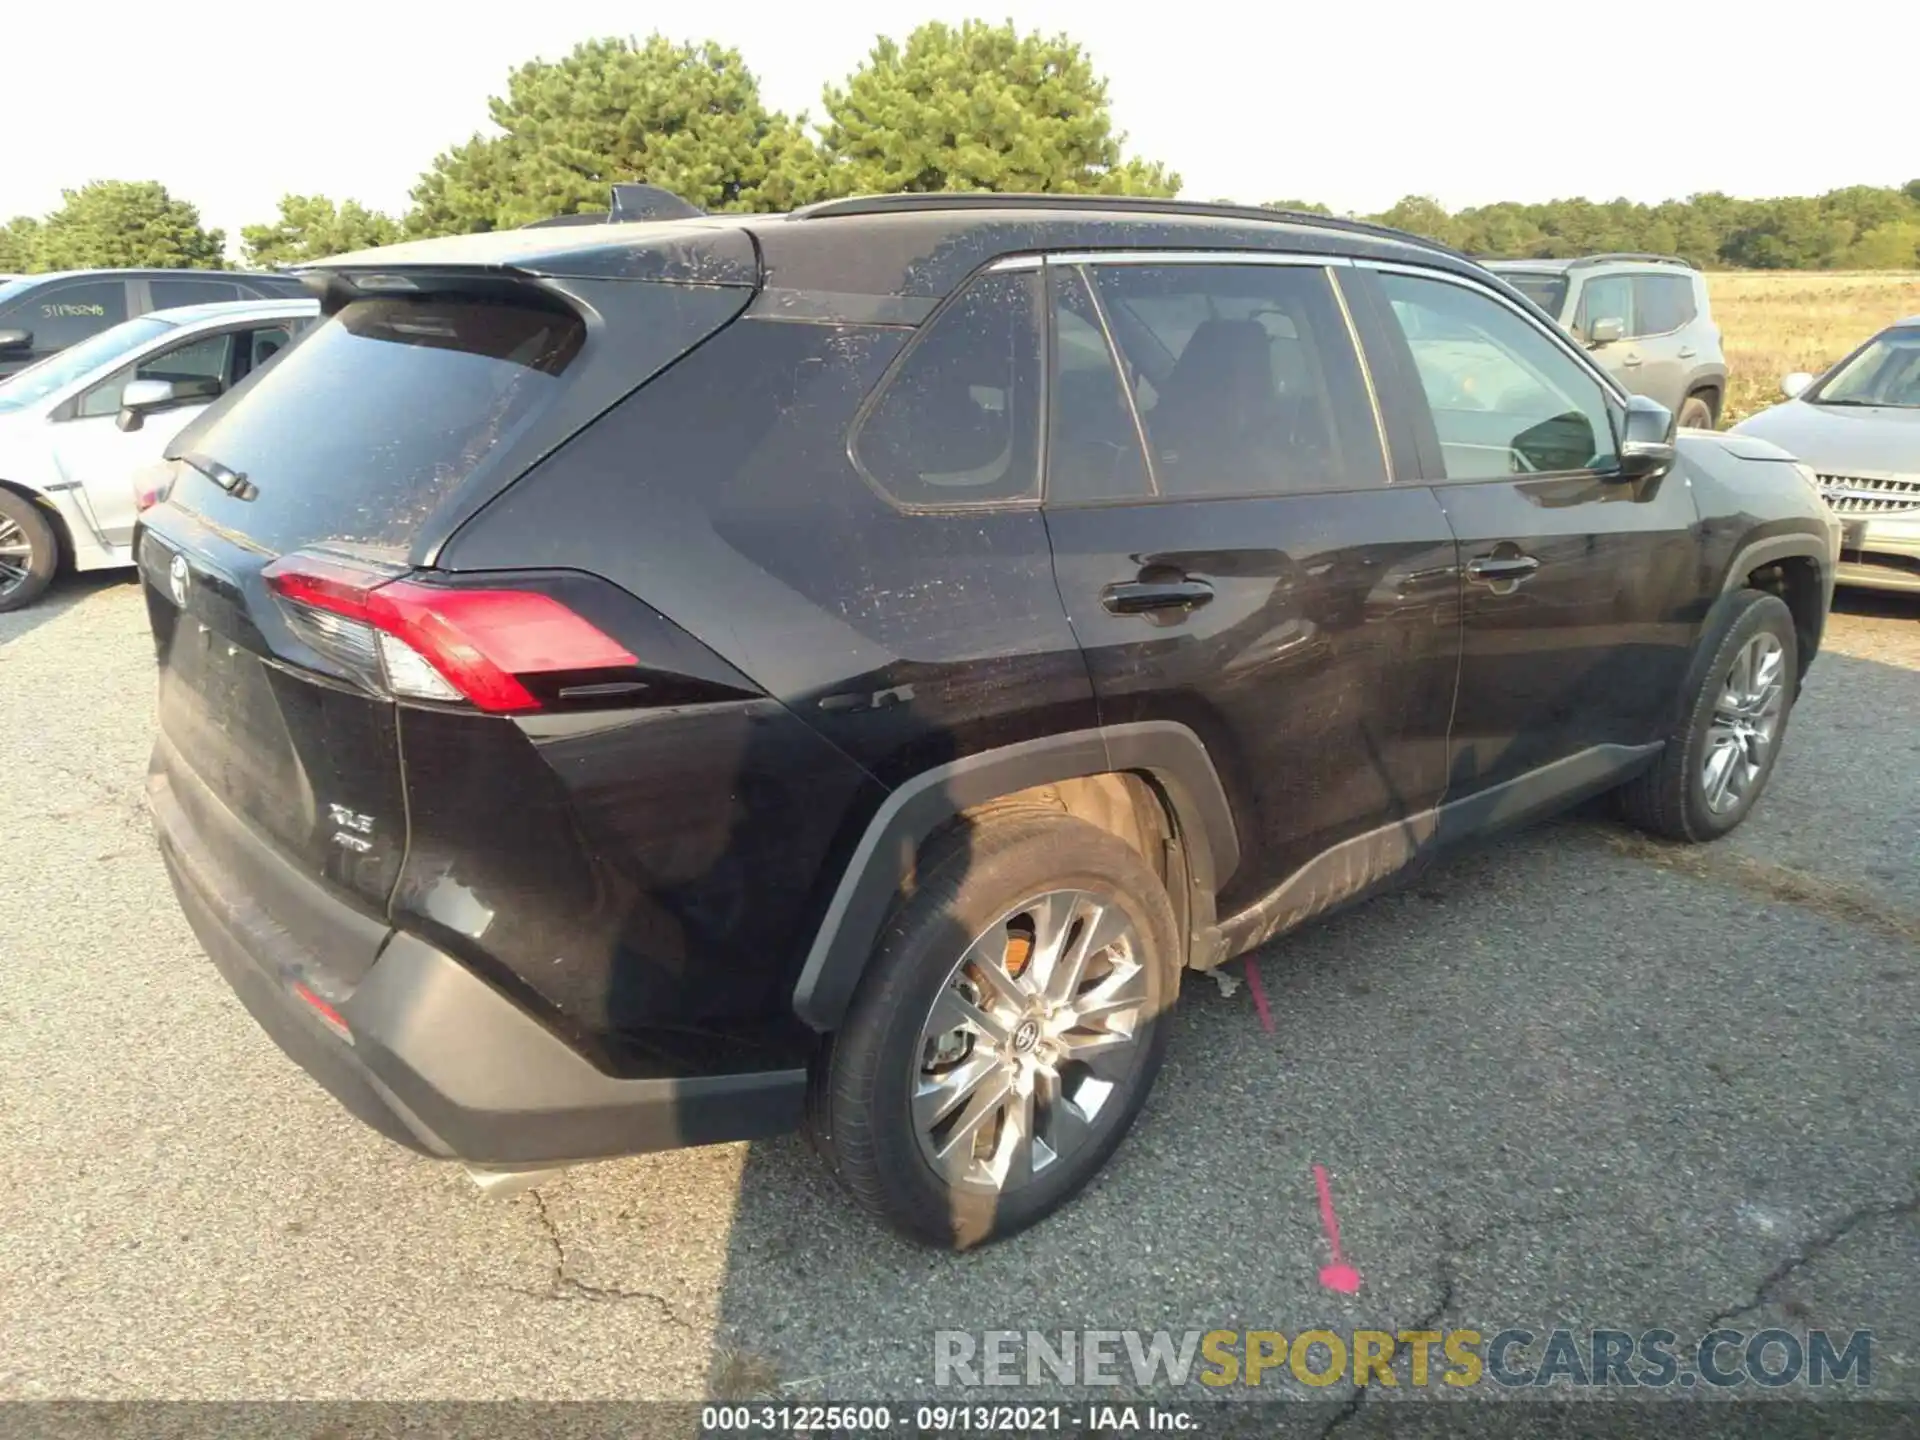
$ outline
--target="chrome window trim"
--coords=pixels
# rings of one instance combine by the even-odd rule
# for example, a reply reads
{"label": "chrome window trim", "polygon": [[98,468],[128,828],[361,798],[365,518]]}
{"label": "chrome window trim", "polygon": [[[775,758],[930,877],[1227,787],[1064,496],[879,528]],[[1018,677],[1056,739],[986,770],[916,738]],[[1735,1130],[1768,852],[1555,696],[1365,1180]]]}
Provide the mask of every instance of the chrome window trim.
{"label": "chrome window trim", "polygon": [[1048,253],[1044,258],[1051,263],[1074,265],[1257,265],[1329,267],[1355,264],[1350,257],[1334,254],[1319,255],[1295,251],[1251,251],[1208,249],[1152,250],[1128,249],[1082,249]]}
{"label": "chrome window trim", "polygon": [[1545,336],[1599,383],[1604,393],[1622,409],[1627,404],[1628,392],[1567,335],[1556,326],[1542,323],[1508,298],[1487,285],[1471,277],[1440,269],[1398,262],[1361,259],[1350,262],[1358,267],[1448,283],[1484,296],[1505,308]]}

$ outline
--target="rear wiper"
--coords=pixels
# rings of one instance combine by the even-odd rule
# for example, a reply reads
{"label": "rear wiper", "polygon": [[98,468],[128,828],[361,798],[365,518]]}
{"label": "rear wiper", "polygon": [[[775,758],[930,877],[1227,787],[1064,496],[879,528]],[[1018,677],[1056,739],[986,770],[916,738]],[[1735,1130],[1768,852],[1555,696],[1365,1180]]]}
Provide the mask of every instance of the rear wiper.
{"label": "rear wiper", "polygon": [[200,452],[190,452],[179,456],[180,461],[200,473],[229,494],[240,500],[252,500],[259,492],[244,473],[236,471],[217,460]]}

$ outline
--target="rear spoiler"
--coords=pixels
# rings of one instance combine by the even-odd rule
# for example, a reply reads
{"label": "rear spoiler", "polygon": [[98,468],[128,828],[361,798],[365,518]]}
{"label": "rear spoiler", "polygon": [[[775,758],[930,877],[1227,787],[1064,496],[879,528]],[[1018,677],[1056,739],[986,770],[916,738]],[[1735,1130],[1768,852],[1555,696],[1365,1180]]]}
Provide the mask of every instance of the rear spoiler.
{"label": "rear spoiler", "polygon": [[612,185],[609,211],[559,215],[519,227],[525,229],[649,220],[667,220],[695,218],[707,213],[683,198],[661,187],[638,183],[624,183]]}

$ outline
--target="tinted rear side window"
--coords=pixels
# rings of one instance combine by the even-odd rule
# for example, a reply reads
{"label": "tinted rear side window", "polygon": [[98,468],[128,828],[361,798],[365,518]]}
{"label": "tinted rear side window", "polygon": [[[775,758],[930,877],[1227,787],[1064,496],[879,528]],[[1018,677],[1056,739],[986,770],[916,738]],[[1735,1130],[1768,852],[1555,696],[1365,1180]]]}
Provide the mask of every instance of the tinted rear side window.
{"label": "tinted rear side window", "polygon": [[1650,336],[1666,334],[1680,329],[1695,318],[1696,310],[1693,281],[1686,275],[1642,275],[1633,278],[1635,323],[1635,334]]}
{"label": "tinted rear side window", "polygon": [[878,487],[903,505],[938,508],[1029,499],[1039,493],[1038,449],[1042,337],[1039,271],[989,274],[973,281],[931,320],[912,344],[855,433],[854,453],[862,471]]}
{"label": "tinted rear side window", "polygon": [[390,550],[403,549],[434,507],[488,464],[555,397],[585,340],[584,321],[561,307],[464,299],[374,299],[351,303],[260,374],[240,402],[194,436],[194,450],[247,477],[256,494],[242,501],[190,470],[176,493],[182,504],[279,550],[321,540]]}
{"label": "tinted rear side window", "polygon": [[1387,472],[1378,425],[1350,334],[1325,269],[1307,266],[1118,264],[1093,266],[1097,292],[1128,372],[1126,378],[1149,445],[1156,489],[1167,498],[1273,494],[1386,484]]}
{"label": "tinted rear side window", "polygon": [[230,302],[242,298],[240,288],[232,282],[196,279],[153,279],[148,282],[153,309],[162,309],[207,303]]}
{"label": "tinted rear side window", "polygon": [[117,281],[90,281],[46,286],[23,307],[17,307],[9,316],[9,326],[31,330],[35,352],[43,354],[65,348],[120,323],[128,317],[124,283]]}

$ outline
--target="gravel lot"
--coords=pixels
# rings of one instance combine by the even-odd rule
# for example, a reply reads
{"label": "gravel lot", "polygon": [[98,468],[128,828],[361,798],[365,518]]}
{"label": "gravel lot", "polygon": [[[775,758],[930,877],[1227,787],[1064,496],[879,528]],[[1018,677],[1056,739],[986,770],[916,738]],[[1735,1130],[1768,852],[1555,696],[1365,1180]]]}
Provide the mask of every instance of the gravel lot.
{"label": "gravel lot", "polygon": [[[1920,875],[1920,603],[1843,601],[1762,811],[1733,841],[1701,852],[1655,847],[1596,818],[1562,820],[1457,861],[1410,890],[1268,948],[1260,957],[1276,1031],[1264,1033],[1247,994],[1189,982],[1168,1067],[1141,1127],[1094,1190],[1050,1225],[972,1258],[928,1255],[892,1241],[841,1201],[798,1141],[705,1149],[580,1169],[511,1201],[483,1201],[457,1170],[415,1159],[363,1129],[280,1055],[229,995],[177,914],[136,798],[151,734],[151,658],[137,589],[117,579],[64,583],[44,606],[0,620],[0,807],[7,816],[0,1006],[0,1397],[618,1398],[766,1391],[788,1398],[928,1396],[935,1328],[1252,1328],[1609,1325],[1700,1332],[1710,1320],[1875,1329],[1874,1392],[1920,1398]],[[1347,1252],[1366,1280],[1351,1299],[1324,1291],[1311,1165],[1332,1172]]]}

